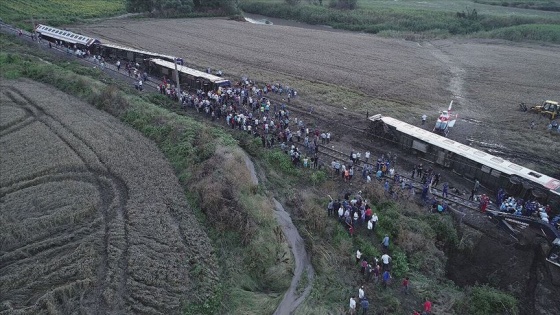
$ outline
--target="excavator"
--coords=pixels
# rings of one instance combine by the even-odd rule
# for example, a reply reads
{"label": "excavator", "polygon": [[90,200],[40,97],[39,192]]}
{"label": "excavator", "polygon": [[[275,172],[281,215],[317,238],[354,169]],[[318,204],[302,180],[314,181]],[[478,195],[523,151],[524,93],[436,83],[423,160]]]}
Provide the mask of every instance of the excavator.
{"label": "excavator", "polygon": [[[546,117],[551,118],[549,119],[553,120],[560,115],[560,106],[558,102],[549,100],[545,100],[539,105],[533,106],[529,108],[529,111],[541,114]],[[522,102],[523,106],[519,105],[523,108],[524,104]]]}

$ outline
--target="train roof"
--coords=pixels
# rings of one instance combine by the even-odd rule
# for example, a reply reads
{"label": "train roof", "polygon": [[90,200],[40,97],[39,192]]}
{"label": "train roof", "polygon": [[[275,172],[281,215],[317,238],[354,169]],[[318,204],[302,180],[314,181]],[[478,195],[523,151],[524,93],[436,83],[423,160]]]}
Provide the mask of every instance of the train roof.
{"label": "train roof", "polygon": [[395,127],[398,131],[411,136],[417,139],[428,143],[462,156],[501,172],[510,175],[515,175],[539,184],[554,192],[556,194],[560,195],[560,180],[554,178],[537,172],[496,156],[490,154],[447,138],[391,117],[384,117],[380,115],[376,115],[368,118],[373,121],[381,120],[387,125]]}
{"label": "train roof", "polygon": [[124,50],[140,54],[142,54],[146,55],[153,56],[165,59],[174,60],[176,57],[168,55],[161,54],[143,50],[115,44],[109,43],[101,43],[100,46],[105,47],[122,50]]}
{"label": "train roof", "polygon": [[[220,85],[224,83],[229,83],[229,80],[225,79],[221,77],[206,73],[198,70],[192,69],[182,65],[177,64],[177,68],[179,72],[196,77],[205,79],[215,84]],[[171,62],[160,59],[151,59],[151,61],[158,65],[171,69],[175,69],[175,63]]]}
{"label": "train roof", "polygon": [[49,26],[41,24],[38,24],[34,30],[42,35],[50,37],[70,43],[75,44],[79,44],[89,46],[99,41],[97,39],[74,33],[70,31],[59,29]]}

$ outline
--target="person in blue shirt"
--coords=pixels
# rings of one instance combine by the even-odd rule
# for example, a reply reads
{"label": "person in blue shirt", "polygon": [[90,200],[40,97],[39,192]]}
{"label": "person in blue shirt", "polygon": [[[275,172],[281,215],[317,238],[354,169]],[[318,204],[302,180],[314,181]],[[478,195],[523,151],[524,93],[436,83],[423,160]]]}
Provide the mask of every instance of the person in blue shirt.
{"label": "person in blue shirt", "polygon": [[386,233],[385,236],[382,241],[381,244],[382,244],[384,249],[387,250],[389,246],[389,237]]}

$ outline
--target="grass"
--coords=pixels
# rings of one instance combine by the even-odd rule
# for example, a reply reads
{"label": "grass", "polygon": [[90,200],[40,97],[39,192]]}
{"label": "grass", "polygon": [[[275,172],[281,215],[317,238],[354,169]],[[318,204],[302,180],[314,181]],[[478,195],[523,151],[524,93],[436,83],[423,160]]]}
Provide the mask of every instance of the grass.
{"label": "grass", "polygon": [[527,9],[541,10],[546,11],[560,11],[560,1],[556,0],[524,0],[519,1],[515,0],[504,0],[500,1],[494,0],[473,0],[475,3],[492,5],[496,6],[511,7]]}
{"label": "grass", "polygon": [[[478,37],[477,33],[495,31],[505,28],[523,25],[560,25],[560,17],[532,11],[528,14],[518,12],[514,15],[504,10],[489,10],[485,7],[473,9],[472,2],[468,1],[458,1],[465,6],[458,6],[457,2],[451,1],[427,1],[418,6],[418,2],[404,1],[359,1],[359,8],[354,10],[339,10],[303,2],[297,6],[289,5],[282,1],[243,0],[240,5],[245,12],[299,21],[311,24],[328,25],[336,28],[392,36],[399,36],[415,39],[420,33],[421,39],[430,38],[439,38],[457,35],[473,34]],[[559,43],[557,36],[550,36],[551,27],[541,28],[535,27],[531,33],[527,33],[523,40],[533,40]],[[517,37],[511,37],[512,33],[504,32],[495,32],[494,37],[515,41]]]}
{"label": "grass", "polygon": [[74,23],[84,19],[112,16],[125,13],[125,0],[90,0],[86,1],[66,0],[44,0],[40,1],[28,0],[0,0],[0,17],[4,22],[17,25],[19,27],[31,30],[34,23],[43,23],[54,26]]}

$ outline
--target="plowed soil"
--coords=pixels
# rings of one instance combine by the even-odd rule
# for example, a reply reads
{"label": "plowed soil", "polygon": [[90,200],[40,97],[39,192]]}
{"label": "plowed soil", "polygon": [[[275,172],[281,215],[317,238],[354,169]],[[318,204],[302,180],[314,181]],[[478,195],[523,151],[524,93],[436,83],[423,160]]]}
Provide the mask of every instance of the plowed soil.
{"label": "plowed soil", "polygon": [[[123,125],[115,118],[53,88],[30,81],[1,81],[0,162],[0,281],[0,312],[24,314],[50,313],[55,314],[178,314],[186,303],[197,301],[194,296],[208,296],[217,278],[211,267],[214,261],[213,251],[207,236],[198,226],[196,219],[183,196],[183,192],[170,166],[154,144],[135,131]],[[190,274],[196,268],[196,276]]]}
{"label": "plowed soil", "polygon": [[[546,132],[547,120],[517,110],[519,102],[538,103],[545,99],[560,99],[558,45],[521,44],[492,40],[468,39],[438,40],[421,43],[396,39],[388,39],[366,34],[328,30],[328,28],[292,26],[290,22],[274,21],[275,25],[262,25],[218,19],[188,19],[162,20],[143,19],[139,20],[114,20],[72,28],[76,31],[105,40],[151,51],[184,57],[190,67],[221,69],[233,79],[245,75],[258,80],[270,82],[294,79],[326,83],[350,89],[351,93],[360,94],[371,103],[349,109],[356,113],[380,113],[418,124],[423,113],[427,114],[429,121],[435,121],[439,111],[445,109],[450,100],[455,100],[454,111],[459,114],[460,121],[450,135],[453,139],[492,149],[498,154],[525,166],[550,173],[560,172],[558,160],[554,152],[560,150],[557,139]],[[344,111],[340,103],[324,101],[311,104],[317,112],[327,115]],[[317,99],[304,89],[298,89],[303,99]],[[536,123],[535,131],[528,129],[533,119]],[[390,104],[376,100],[391,100]]]}

